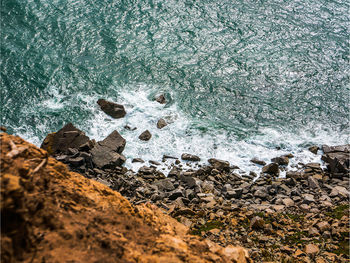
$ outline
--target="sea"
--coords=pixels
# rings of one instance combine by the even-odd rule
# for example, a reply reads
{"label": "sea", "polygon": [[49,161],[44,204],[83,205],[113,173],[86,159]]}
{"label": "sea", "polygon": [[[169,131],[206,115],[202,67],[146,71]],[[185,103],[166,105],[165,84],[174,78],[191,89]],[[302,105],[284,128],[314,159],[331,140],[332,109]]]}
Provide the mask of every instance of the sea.
{"label": "sea", "polygon": [[[116,129],[127,141],[124,153],[127,158],[126,167],[137,170],[138,166],[130,162],[135,156],[146,160],[161,161],[164,154],[179,157],[184,152],[199,155],[204,165],[209,157],[224,159],[239,167],[240,173],[259,172],[262,168],[250,162],[253,157],[269,162],[271,158],[289,153],[294,154],[288,169],[296,169],[304,162],[321,162],[320,155],[313,155],[307,148],[313,145],[336,145],[349,143],[350,125],[349,39],[350,33],[350,2],[345,0],[125,0],[2,0],[1,4],[1,125],[7,127],[9,133],[17,135],[39,146],[47,134],[59,130],[69,121],[98,142]],[[96,101],[101,98],[123,104],[128,112],[124,118],[113,119],[100,110]],[[147,128],[153,136],[148,142],[139,140],[138,136]],[[159,104],[153,99],[160,94],[165,94],[167,104]],[[157,129],[156,124],[161,117],[169,124],[162,129]],[[132,130],[125,129],[125,125],[138,129]]]}

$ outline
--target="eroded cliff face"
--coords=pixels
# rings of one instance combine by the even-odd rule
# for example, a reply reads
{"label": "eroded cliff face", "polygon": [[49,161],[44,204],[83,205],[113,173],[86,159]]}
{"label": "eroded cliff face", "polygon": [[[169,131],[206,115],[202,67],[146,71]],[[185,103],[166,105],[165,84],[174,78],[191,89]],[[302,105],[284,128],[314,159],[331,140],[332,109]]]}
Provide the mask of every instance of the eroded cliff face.
{"label": "eroded cliff face", "polygon": [[104,185],[86,178],[79,174],[69,171],[65,165],[48,156],[47,152],[34,146],[17,137],[1,132],[1,262],[8,262],[159,262],[248,262],[246,249],[229,246],[224,248],[207,240],[201,240],[197,237],[187,234],[188,228],[166,215],[157,207],[149,204],[133,206],[117,192],[110,189]]}

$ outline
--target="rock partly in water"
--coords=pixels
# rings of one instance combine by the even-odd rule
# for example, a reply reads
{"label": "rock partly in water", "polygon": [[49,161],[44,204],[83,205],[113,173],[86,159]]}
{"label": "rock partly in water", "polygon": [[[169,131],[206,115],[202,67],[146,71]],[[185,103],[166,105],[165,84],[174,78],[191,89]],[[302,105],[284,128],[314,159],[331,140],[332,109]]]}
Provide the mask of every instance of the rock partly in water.
{"label": "rock partly in water", "polygon": [[221,160],[213,158],[209,158],[211,159],[208,159],[208,161],[215,169],[220,170],[229,170],[230,164],[228,161]]}
{"label": "rock partly in water", "polygon": [[349,173],[350,169],[350,144],[346,144],[348,145],[332,146],[323,145],[322,148],[324,155],[322,156],[322,160],[326,162],[328,164],[327,167],[330,173],[335,174],[345,175]]}
{"label": "rock partly in water", "polygon": [[165,120],[161,118],[161,119],[158,120],[157,125],[156,125],[158,129],[161,129],[165,127],[166,125],[167,127],[167,124]]}
{"label": "rock partly in water", "polygon": [[251,162],[259,165],[266,165],[266,162],[258,159],[256,158],[254,158],[250,160]]}
{"label": "rock partly in water", "polygon": [[267,165],[262,168],[262,172],[265,173],[273,175],[278,175],[279,173],[279,165],[276,163],[272,163]]}
{"label": "rock partly in water", "polygon": [[147,129],[146,131],[142,132],[139,136],[138,138],[141,140],[146,141],[147,141],[151,139],[152,135]]}
{"label": "rock partly in water", "polygon": [[108,115],[115,119],[124,117],[127,114],[123,105],[108,101],[103,99],[99,99],[97,102],[101,109],[103,111]]}
{"label": "rock partly in water", "polygon": [[200,157],[198,156],[186,153],[184,153],[181,155],[181,159],[183,160],[192,161],[200,161]]}
{"label": "rock partly in water", "polygon": [[162,94],[160,95],[157,97],[156,96],[156,101],[161,104],[165,104],[166,103],[166,99],[164,95]]}

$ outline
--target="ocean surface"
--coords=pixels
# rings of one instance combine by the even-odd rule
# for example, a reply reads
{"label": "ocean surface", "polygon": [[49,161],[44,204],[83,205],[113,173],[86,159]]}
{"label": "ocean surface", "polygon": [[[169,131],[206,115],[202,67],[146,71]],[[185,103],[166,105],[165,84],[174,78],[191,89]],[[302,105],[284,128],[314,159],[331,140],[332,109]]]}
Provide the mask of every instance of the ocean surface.
{"label": "ocean surface", "polygon": [[[200,0],[135,1],[47,0],[3,0],[1,6],[1,124],[7,127],[9,132],[21,136],[39,146],[48,133],[56,131],[70,121],[91,137],[100,140],[116,129],[127,139],[127,145],[124,153],[129,159],[126,165],[132,168],[131,157],[160,161],[164,154],[179,156],[184,152],[200,155],[204,162],[211,157],[224,159],[246,171],[259,171],[259,167],[248,161],[255,156],[268,162],[273,157],[293,152],[292,168],[300,161],[319,161],[319,157],[308,152],[307,148],[312,145],[349,143],[350,97],[349,71],[350,2],[345,0],[296,0],[292,1],[274,0],[247,1],[227,0],[210,1]],[[96,103],[100,97],[125,105],[128,114],[122,119],[113,120],[102,112]],[[139,134],[148,128],[153,135],[150,141],[144,142],[138,139]],[[164,106],[154,101],[154,97],[164,92],[168,102]],[[170,124],[161,130],[156,128],[156,121],[162,117]],[[134,131],[125,130],[124,125],[138,128]]]}

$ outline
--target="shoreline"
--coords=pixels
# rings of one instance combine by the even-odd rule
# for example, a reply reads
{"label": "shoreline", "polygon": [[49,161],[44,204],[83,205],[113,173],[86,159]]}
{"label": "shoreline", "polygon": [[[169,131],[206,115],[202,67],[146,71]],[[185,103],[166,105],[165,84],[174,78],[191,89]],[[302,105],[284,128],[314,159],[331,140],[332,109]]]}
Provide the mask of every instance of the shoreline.
{"label": "shoreline", "polygon": [[[237,168],[225,160],[209,159],[208,165],[201,165],[195,168],[186,164],[195,163],[201,158],[190,154],[184,154],[181,158],[166,155],[163,159],[175,162],[167,175],[156,168],[161,164],[153,160],[150,165],[143,163],[137,173],[121,165],[126,161],[122,153],[126,142],[118,132],[114,131],[102,141],[96,142],[88,137],[70,123],[58,132],[50,134],[41,146],[55,156],[55,151],[60,152],[55,158],[69,165],[72,170],[80,173],[86,177],[97,181],[119,192],[133,204],[152,203],[164,210],[164,212],[190,228],[191,233],[214,241],[224,246],[230,244],[249,248],[252,259],[258,261],[270,259],[277,260],[292,258],[303,260],[316,257],[329,258],[331,253],[332,261],[349,259],[347,234],[349,229],[343,227],[340,234],[336,226],[345,226],[349,219],[349,182],[350,145],[322,147],[322,160],[328,164],[324,169],[319,163],[305,163],[298,171],[286,171],[286,178],[277,177],[293,155],[274,157],[271,163],[264,163],[257,159],[253,161],[261,166],[263,171],[258,178],[254,173],[242,176],[236,173]],[[310,151],[320,153],[318,147],[312,147]],[[134,161],[143,162],[136,157]]]}

